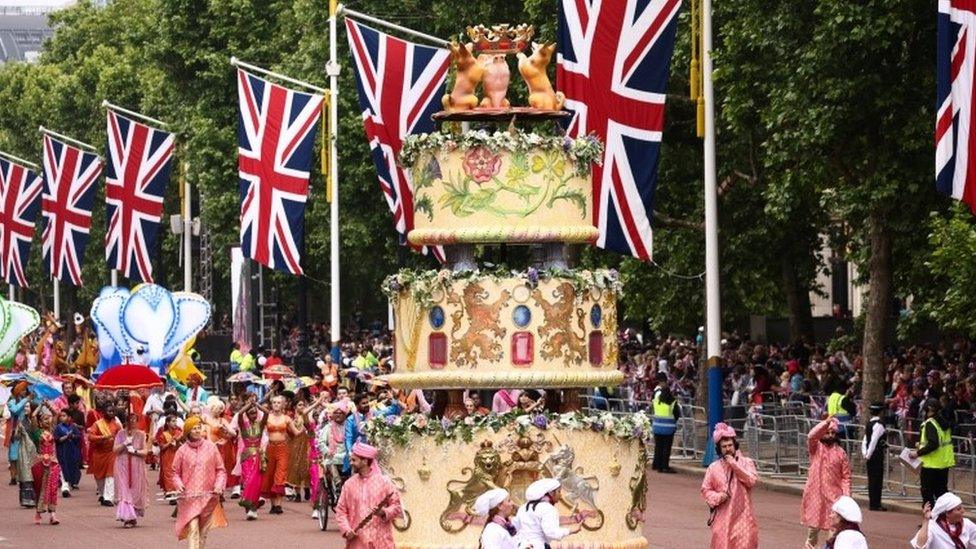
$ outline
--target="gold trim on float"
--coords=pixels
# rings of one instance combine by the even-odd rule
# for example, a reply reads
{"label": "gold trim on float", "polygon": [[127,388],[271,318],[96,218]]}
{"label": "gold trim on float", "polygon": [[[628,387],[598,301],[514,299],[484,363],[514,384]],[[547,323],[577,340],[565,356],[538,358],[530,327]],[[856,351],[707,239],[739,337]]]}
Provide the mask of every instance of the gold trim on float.
{"label": "gold trim on float", "polygon": [[616,386],[623,382],[623,373],[618,370],[582,372],[531,371],[517,372],[505,371],[499,372],[441,371],[387,374],[379,377],[394,387],[402,389],[470,389],[533,388],[571,388]]}
{"label": "gold trim on float", "polygon": [[[417,245],[443,245],[467,243],[494,243],[498,242],[517,243],[545,242],[590,243],[595,242],[600,233],[596,227],[583,225],[573,225],[560,227],[501,227],[497,226],[472,228],[440,229],[413,229],[408,234],[409,243]],[[503,219],[498,223],[505,223]]]}

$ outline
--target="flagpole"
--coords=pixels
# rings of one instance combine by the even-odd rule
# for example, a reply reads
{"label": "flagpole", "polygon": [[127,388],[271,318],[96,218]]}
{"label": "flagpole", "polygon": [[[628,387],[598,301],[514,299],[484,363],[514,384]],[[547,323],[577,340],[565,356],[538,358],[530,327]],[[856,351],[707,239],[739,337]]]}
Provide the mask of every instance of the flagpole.
{"label": "flagpole", "polygon": [[290,77],[286,75],[265,69],[258,66],[241,61],[236,56],[232,56],[230,61],[233,66],[259,73],[310,89],[321,94],[327,93],[326,89],[307,82]]}
{"label": "flagpole", "polygon": [[[706,270],[706,330],[708,381],[708,436],[712,433],[716,424],[723,419],[721,351],[720,273],[719,266],[717,193],[715,143],[715,105],[713,85],[712,32],[712,0],[702,0],[702,22],[701,27],[703,62],[702,68],[705,123],[704,140],[704,179]],[[702,463],[707,466],[715,459],[713,445],[705,444],[706,452]]]}
{"label": "flagpole", "polygon": [[133,117],[138,118],[144,121],[164,128],[168,127],[168,124],[159,120],[136,112],[111,103],[106,99],[104,99],[101,104],[102,107],[111,110]]}
{"label": "flagpole", "polygon": [[338,107],[338,78],[340,70],[337,49],[337,20],[340,8],[337,0],[329,0],[329,27],[330,37],[329,52],[329,61],[326,66],[326,71],[329,77],[329,121],[330,131],[329,156],[329,177],[331,193],[330,202],[330,333],[332,345],[331,353],[334,362],[338,364],[341,359],[339,344],[341,338],[340,313],[339,214],[338,188],[339,188],[337,161]]}
{"label": "flagpole", "polygon": [[38,170],[40,166],[34,163],[21,158],[3,151],[0,151],[0,156],[12,161],[17,162],[28,167]]}
{"label": "flagpole", "polygon": [[8,284],[8,297],[9,301],[15,301],[15,288],[13,284]]}
{"label": "flagpole", "polygon": [[392,23],[357,11],[346,8],[343,4],[338,7],[338,13],[345,16],[369,22],[388,29],[396,31],[422,39],[442,47],[447,47],[451,44],[449,41],[439,38]]}
{"label": "flagpole", "polygon": [[117,287],[118,285],[118,271],[114,268],[110,270],[111,278],[111,286],[113,287]]}
{"label": "flagpole", "polygon": [[40,126],[39,131],[44,134],[47,134],[58,139],[88,150],[98,155],[98,150],[93,145],[83,142],[47,128]]}
{"label": "flagpole", "polygon": [[191,205],[191,189],[188,175],[190,166],[189,161],[184,161],[183,194],[183,245],[184,279],[183,288],[185,292],[192,292],[192,268],[191,264],[192,230]]}
{"label": "flagpole", "polygon": [[59,279],[55,277],[53,280],[53,307],[55,318],[60,321],[60,306],[59,283]]}

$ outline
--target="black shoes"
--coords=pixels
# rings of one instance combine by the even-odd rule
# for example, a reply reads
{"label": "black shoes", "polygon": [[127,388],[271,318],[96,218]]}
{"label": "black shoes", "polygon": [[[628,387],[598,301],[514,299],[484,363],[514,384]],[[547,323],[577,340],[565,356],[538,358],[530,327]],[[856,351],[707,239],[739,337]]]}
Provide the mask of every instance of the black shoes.
{"label": "black shoes", "polygon": [[279,514],[277,515],[283,514],[283,510],[281,506],[273,505],[270,509],[269,514]]}

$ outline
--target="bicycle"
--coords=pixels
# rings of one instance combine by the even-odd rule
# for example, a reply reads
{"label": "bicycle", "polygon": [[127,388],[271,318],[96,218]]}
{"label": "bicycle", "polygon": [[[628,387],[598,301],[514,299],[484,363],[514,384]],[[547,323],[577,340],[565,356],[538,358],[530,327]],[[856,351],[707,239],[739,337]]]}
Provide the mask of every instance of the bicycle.
{"label": "bicycle", "polygon": [[330,463],[330,460],[323,457],[319,459],[319,467],[322,472],[319,482],[318,494],[315,504],[315,508],[318,512],[318,522],[321,531],[326,531],[328,526],[329,510],[335,511],[342,484],[342,479],[336,470],[336,466]]}

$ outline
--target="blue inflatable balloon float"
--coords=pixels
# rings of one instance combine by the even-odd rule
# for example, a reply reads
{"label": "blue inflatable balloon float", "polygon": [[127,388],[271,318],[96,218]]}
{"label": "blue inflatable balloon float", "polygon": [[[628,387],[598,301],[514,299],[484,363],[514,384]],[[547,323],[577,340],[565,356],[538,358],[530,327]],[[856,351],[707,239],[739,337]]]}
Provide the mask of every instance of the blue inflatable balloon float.
{"label": "blue inflatable balloon float", "polygon": [[147,365],[163,377],[167,374],[166,370],[185,343],[197,335],[209,321],[211,314],[211,304],[200,295],[188,292],[172,292],[157,284],[142,284],[130,290],[118,287],[105,286],[92,304],[91,317],[96,329],[100,356],[99,364],[93,377],[97,378],[105,370],[122,363],[141,363]]}

